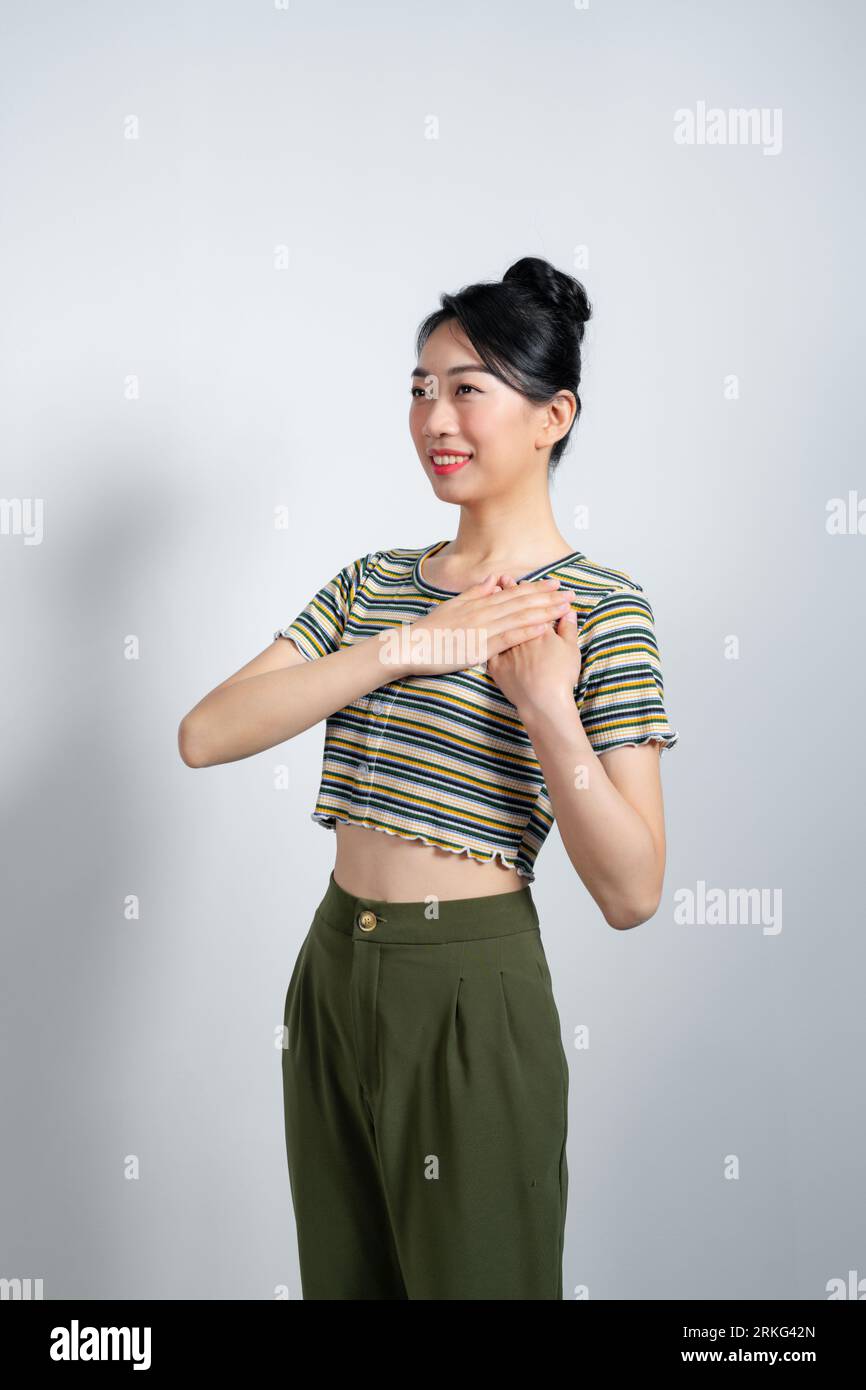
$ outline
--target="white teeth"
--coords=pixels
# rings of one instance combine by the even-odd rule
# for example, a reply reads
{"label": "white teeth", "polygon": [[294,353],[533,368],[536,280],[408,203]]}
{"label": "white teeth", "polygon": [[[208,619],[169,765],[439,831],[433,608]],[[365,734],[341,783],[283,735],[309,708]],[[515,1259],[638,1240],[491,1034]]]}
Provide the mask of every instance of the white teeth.
{"label": "white teeth", "polygon": [[433,462],[438,465],[449,465],[458,462],[464,461],[471,456],[465,455],[452,455],[450,456],[442,455],[433,456]]}

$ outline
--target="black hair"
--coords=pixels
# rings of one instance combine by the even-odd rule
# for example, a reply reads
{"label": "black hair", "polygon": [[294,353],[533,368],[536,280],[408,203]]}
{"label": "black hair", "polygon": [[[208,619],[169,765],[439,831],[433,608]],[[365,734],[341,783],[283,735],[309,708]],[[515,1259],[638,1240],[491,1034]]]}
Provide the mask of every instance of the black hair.
{"label": "black hair", "polygon": [[416,350],[419,357],[428,337],[444,322],[456,319],[486,367],[496,376],[535,404],[546,404],[563,388],[575,393],[576,412],[571,428],[551,449],[549,468],[553,472],[580,415],[581,346],[586,322],[590,319],[592,310],[583,284],[538,257],[524,257],[509,267],[501,281],[474,283],[453,294],[441,294],[441,308],[428,315],[418,330]]}

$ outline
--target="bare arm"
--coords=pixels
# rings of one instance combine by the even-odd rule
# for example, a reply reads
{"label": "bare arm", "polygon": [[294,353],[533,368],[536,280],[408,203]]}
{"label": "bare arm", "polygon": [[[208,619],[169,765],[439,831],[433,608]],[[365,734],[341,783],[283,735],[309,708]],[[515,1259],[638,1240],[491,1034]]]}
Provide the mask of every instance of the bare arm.
{"label": "bare arm", "polygon": [[[518,585],[512,593],[504,593],[490,578],[443,603],[408,628],[419,640],[416,648],[408,640],[395,661],[379,634],[308,661],[290,639],[279,638],[244,667],[210,691],[181,721],[178,737],[180,756],[189,767],[211,766],[246,758],[291,738],[379,687],[413,674],[454,671],[466,664],[458,652],[476,649],[481,641],[494,653],[536,635],[539,621],[548,619],[567,601],[551,590],[555,581],[541,580]],[[443,628],[461,640],[437,652],[436,633],[444,635]]]}
{"label": "bare arm", "polygon": [[181,758],[190,767],[212,766],[243,759],[288,740],[371,691],[408,673],[405,669],[381,663],[381,643],[374,637],[313,660],[306,660],[291,639],[279,638],[250,662],[207,694],[180,722],[178,741]]}
{"label": "bare arm", "polygon": [[592,749],[572,699],[557,707],[525,712],[524,719],[543,772],[558,828],[572,864],[611,927],[626,930],[650,919],[657,911],[663,887],[666,853],[659,747],[655,744],[615,748],[599,756]]}

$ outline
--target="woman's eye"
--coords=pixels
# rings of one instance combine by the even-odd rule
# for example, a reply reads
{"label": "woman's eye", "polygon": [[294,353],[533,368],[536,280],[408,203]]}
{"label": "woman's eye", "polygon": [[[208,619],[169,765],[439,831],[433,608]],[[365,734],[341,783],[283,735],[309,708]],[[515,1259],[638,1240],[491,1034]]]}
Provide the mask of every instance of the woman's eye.
{"label": "woman's eye", "polygon": [[[422,387],[410,387],[410,396],[415,399],[419,399],[426,396],[426,388]],[[464,389],[475,392],[480,394],[480,390],[469,383],[461,383],[457,388],[458,393]]]}

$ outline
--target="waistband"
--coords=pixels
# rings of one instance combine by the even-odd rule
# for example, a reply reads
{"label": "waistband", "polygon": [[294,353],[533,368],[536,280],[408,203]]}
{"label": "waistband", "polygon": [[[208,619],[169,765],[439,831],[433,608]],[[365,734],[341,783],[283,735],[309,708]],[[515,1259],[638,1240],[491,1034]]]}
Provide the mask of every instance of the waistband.
{"label": "waistband", "polygon": [[539,928],[539,919],[529,886],[500,894],[458,899],[409,902],[396,902],[354,896],[337,884],[332,870],[324,897],[315,914],[333,928],[355,938],[387,943],[430,944],[503,936]]}

